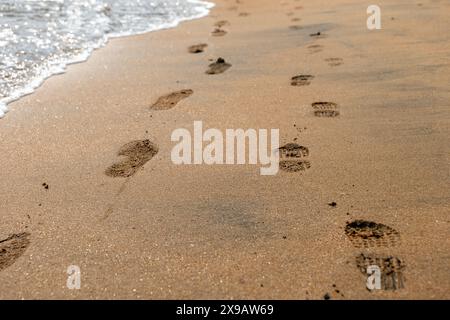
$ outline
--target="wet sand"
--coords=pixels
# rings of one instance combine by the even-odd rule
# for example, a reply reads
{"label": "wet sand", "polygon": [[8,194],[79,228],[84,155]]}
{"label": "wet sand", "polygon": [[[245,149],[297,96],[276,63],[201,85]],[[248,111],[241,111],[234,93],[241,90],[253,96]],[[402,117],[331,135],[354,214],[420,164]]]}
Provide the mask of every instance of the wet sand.
{"label": "wet sand", "polygon": [[[10,105],[11,112],[0,121],[1,206],[0,213],[0,298],[20,298],[231,299],[366,299],[450,299],[450,145],[450,35],[448,31],[449,4],[445,1],[380,1],[383,29],[370,31],[366,28],[366,7],[356,0],[322,1],[220,0],[207,18],[184,23],[173,29],[113,40],[84,63],[70,66],[66,74],[50,78],[34,93]],[[280,129],[280,143],[289,161],[276,176],[261,176],[257,165],[174,165],[171,161],[171,132],[178,128],[191,129],[198,119],[208,128]],[[367,291],[364,267],[380,263],[384,279],[389,279],[381,290]],[[81,290],[68,290],[66,269],[72,264],[81,268]]]}

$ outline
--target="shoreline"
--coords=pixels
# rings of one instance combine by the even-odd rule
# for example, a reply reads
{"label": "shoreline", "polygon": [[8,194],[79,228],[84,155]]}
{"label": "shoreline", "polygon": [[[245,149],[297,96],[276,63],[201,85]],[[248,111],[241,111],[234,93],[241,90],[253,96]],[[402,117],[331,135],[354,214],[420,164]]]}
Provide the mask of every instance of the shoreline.
{"label": "shoreline", "polygon": [[[450,290],[448,222],[450,178],[448,174],[450,123],[449,66],[443,62],[450,51],[445,30],[445,4],[426,1],[403,10],[408,1],[380,1],[385,16],[381,32],[369,32],[365,26],[365,11],[356,0],[340,0],[331,5],[321,1],[309,4],[298,1],[243,0],[239,2],[218,0],[207,17],[181,23],[178,27],[140,35],[112,39],[106,47],[95,51],[86,62],[69,66],[65,74],[49,78],[36,92],[10,104],[11,111],[0,123],[2,177],[0,189],[2,196],[0,241],[15,233],[25,251],[13,251],[9,262],[0,261],[1,299],[323,299],[326,294],[333,299],[448,299]],[[259,166],[193,165],[174,165],[169,157],[172,149],[171,133],[178,128],[191,128],[195,120],[223,131],[229,128],[280,129],[280,146],[295,143],[305,148],[309,167],[297,172],[281,171],[272,177],[259,176]],[[393,262],[405,281],[402,289],[371,292],[365,288],[366,276],[360,269],[370,259],[386,260],[390,257],[399,258]],[[384,241],[366,242],[351,233],[361,225],[382,231]],[[67,290],[67,267],[75,265],[81,268],[81,290]],[[207,74],[210,64],[222,57],[230,66],[221,74]],[[123,149],[137,159],[138,169],[117,154]],[[224,20],[225,35],[212,36],[217,23]],[[419,33],[413,25],[427,20],[433,14],[435,25],[423,24]],[[188,53],[189,46],[207,43],[200,53]],[[377,223],[369,226],[354,222],[362,220]],[[310,36],[321,31],[320,37]]]}

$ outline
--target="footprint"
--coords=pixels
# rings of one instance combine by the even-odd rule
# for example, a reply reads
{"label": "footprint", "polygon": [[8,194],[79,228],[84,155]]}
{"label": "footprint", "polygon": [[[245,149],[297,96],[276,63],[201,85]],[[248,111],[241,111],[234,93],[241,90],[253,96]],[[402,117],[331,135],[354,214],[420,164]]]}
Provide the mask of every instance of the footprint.
{"label": "footprint", "polygon": [[289,12],[286,14],[289,18],[289,16],[293,16],[295,14],[293,12]]}
{"label": "footprint", "polygon": [[355,247],[360,248],[388,247],[392,247],[398,245],[400,241],[400,235],[398,231],[386,225],[370,221],[360,220],[355,220],[351,222],[348,222],[345,228],[345,233]]}
{"label": "footprint", "polygon": [[293,9],[297,10],[302,10],[303,8],[303,6],[298,6]]}
{"label": "footprint", "polygon": [[212,63],[209,65],[209,69],[205,72],[208,74],[219,74],[224,72],[232,66],[232,65],[226,62],[225,61],[223,58],[218,58],[216,62]]}
{"label": "footprint", "polygon": [[292,22],[296,22],[301,21],[301,18],[296,17],[291,19]]}
{"label": "footprint", "polygon": [[228,33],[224,30],[220,28],[216,28],[211,32],[212,36],[217,36],[215,37],[222,36],[223,36],[227,34]]}
{"label": "footprint", "polygon": [[301,146],[295,143],[289,143],[279,148],[280,155],[280,159],[279,166],[280,170],[288,172],[294,172],[303,171],[311,167],[310,161],[303,159],[309,155],[309,149],[303,146]]}
{"label": "footprint", "polygon": [[208,45],[203,43],[201,44],[193,45],[189,47],[188,46],[188,51],[191,53],[200,53],[204,51],[204,50]]}
{"label": "footprint", "polygon": [[112,177],[129,177],[135,174],[144,164],[150,160],[157,154],[158,150],[158,146],[147,139],[148,140],[138,140],[130,142],[124,145],[120,148],[118,152],[118,156],[124,156],[127,158],[122,161],[114,164],[108,168],[105,172],[106,175]]}
{"label": "footprint", "polygon": [[223,27],[221,26],[229,25],[229,22],[226,20],[222,20],[218,21],[213,25],[219,28]]}
{"label": "footprint", "polygon": [[330,66],[338,66],[343,64],[343,59],[341,58],[328,58],[324,60],[329,63],[327,64]]}
{"label": "footprint", "polygon": [[299,75],[291,78],[291,85],[294,86],[304,86],[309,85],[314,78],[314,76],[312,75]]}
{"label": "footprint", "polygon": [[380,268],[381,278],[381,289],[386,290],[395,290],[404,288],[404,274],[405,264],[400,258],[392,256],[386,256],[370,254],[365,254],[361,253],[360,255],[356,257],[356,264],[359,270],[366,276],[368,275],[367,270],[368,266],[377,266]]}
{"label": "footprint", "polygon": [[312,103],[312,107],[317,110],[334,110],[338,108],[338,106],[336,103],[332,102],[324,102],[320,101],[322,102],[316,102]]}
{"label": "footprint", "polygon": [[314,110],[314,115],[317,117],[335,117],[339,116],[338,106],[336,103],[332,102],[313,102],[312,106]]}
{"label": "footprint", "polygon": [[321,52],[323,50],[323,46],[316,44],[308,46],[309,53],[312,53],[310,54]]}
{"label": "footprint", "polygon": [[339,111],[335,110],[315,110],[314,113],[315,116],[318,117],[335,117],[339,116]]}
{"label": "footprint", "polygon": [[280,157],[293,158],[300,158],[307,157],[309,154],[309,149],[303,146],[301,146],[295,143],[289,143],[279,148],[280,152]]}
{"label": "footprint", "polygon": [[320,38],[325,38],[326,36],[326,35],[322,33],[319,31],[319,32],[311,34],[310,33],[310,37],[317,38],[315,39]]}
{"label": "footprint", "polygon": [[29,236],[30,238],[30,234],[26,232],[22,232],[24,233],[14,234],[5,239],[0,240],[0,271],[12,265],[26,250],[30,243]]}
{"label": "footprint", "polygon": [[250,15],[250,13],[246,12],[242,12],[237,15],[240,17],[246,17]]}
{"label": "footprint", "polygon": [[305,160],[299,160],[295,161],[289,160],[281,160],[279,164],[279,166],[280,170],[288,172],[295,172],[304,171],[310,168],[311,166],[310,162]]}
{"label": "footprint", "polygon": [[182,100],[188,97],[193,94],[193,90],[189,89],[186,89],[174,92],[173,92],[163,96],[159,97],[157,101],[151,106],[150,107],[151,110],[166,110],[170,109],[174,107]]}

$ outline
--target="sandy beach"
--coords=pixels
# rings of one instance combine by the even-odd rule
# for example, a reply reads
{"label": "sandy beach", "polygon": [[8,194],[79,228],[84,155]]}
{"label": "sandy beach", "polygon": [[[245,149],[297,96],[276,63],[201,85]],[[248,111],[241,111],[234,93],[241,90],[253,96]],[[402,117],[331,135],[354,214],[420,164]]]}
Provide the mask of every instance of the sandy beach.
{"label": "sandy beach", "polygon": [[[382,29],[367,30],[367,4],[354,0],[319,1],[271,0],[213,0],[217,4],[205,18],[184,22],[175,28],[111,40],[106,47],[96,50],[87,62],[69,66],[66,73],[50,78],[35,92],[9,105],[10,111],[0,122],[0,299],[420,299],[450,299],[450,34],[448,30],[450,2],[441,0],[380,0]],[[178,128],[193,129],[194,121],[202,121],[204,128],[280,129],[280,145],[302,159],[271,176],[260,175],[259,165],[175,165],[171,159],[171,133]],[[380,290],[367,290],[365,266],[379,263],[384,278],[395,279]],[[73,291],[67,287],[67,267],[80,266],[82,288]]]}

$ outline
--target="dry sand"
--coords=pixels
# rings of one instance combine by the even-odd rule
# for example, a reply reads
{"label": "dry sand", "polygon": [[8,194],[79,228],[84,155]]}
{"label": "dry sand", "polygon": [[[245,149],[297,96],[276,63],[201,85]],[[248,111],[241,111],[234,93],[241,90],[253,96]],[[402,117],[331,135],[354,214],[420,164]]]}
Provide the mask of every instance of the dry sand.
{"label": "dry sand", "polygon": [[[0,123],[0,219],[0,298],[146,298],[245,298],[322,299],[326,293],[333,299],[425,298],[430,299],[450,298],[450,63],[450,35],[448,28],[450,5],[447,1],[382,0],[377,3],[382,9],[382,30],[369,31],[366,27],[366,5],[356,0],[320,1],[220,0],[207,18],[184,23],[173,29],[113,40],[106,47],[95,52],[86,63],[70,66],[66,74],[50,78],[33,94],[11,104],[11,111]],[[201,120],[207,128],[280,128],[281,145],[294,141],[307,149],[310,167],[298,172],[281,171],[275,176],[259,176],[259,166],[175,165],[170,161],[171,133],[175,128],[192,128],[194,120]],[[358,267],[378,258],[394,266],[394,273],[403,279],[404,289],[367,291],[366,277]],[[66,285],[68,265],[81,267],[81,290],[68,290]],[[232,66],[220,74],[206,74],[209,65],[221,56]],[[188,53],[190,45],[205,44],[197,54]],[[346,228],[346,223],[360,219],[384,225],[356,223]],[[333,102],[325,113],[317,102]],[[226,31],[220,37],[211,33],[217,28]],[[126,161],[117,156],[119,150],[130,157]]]}

